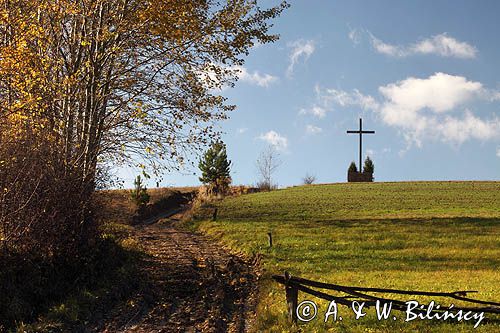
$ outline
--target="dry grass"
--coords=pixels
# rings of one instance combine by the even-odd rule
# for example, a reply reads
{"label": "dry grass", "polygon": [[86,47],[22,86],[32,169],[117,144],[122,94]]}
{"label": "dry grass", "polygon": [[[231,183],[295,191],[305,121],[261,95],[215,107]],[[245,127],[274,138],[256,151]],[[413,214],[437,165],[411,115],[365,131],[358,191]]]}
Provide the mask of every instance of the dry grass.
{"label": "dry grass", "polygon": [[[136,207],[130,196],[130,189],[121,189],[119,190],[105,190],[97,192],[96,196],[99,201],[102,208],[99,213],[99,219],[104,223],[132,224],[132,218],[136,211]],[[150,194],[150,203],[154,203],[164,198],[168,197],[177,191],[183,193],[187,193],[197,191],[199,187],[166,187],[162,188],[158,188],[148,189],[148,193]]]}

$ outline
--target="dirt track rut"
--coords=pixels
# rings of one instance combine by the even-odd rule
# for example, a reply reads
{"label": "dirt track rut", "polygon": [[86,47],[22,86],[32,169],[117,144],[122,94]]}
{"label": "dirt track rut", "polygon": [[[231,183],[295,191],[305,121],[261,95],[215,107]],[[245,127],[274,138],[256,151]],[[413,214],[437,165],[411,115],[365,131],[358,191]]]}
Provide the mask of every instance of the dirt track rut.
{"label": "dirt track rut", "polygon": [[134,236],[147,254],[141,264],[141,271],[147,281],[146,286],[129,303],[116,310],[97,329],[102,332],[246,332],[255,302],[254,298],[258,276],[253,265],[227,252],[218,244],[202,235],[181,229],[177,225],[178,215],[158,223],[135,227]]}

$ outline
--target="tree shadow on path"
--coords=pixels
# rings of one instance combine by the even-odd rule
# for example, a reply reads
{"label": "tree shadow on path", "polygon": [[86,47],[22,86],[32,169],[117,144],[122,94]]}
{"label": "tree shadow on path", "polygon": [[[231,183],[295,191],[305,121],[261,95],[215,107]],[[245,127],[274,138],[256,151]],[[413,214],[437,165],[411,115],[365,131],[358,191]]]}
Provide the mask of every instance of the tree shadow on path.
{"label": "tree shadow on path", "polygon": [[256,283],[258,277],[255,266],[225,251],[221,246],[202,235],[182,230],[175,225],[178,217],[174,216],[168,220],[149,225],[136,226],[134,236],[146,253],[140,264],[142,287],[132,298],[110,310],[99,322],[93,325],[92,331],[109,332],[243,332],[247,330],[248,317],[255,305]]}

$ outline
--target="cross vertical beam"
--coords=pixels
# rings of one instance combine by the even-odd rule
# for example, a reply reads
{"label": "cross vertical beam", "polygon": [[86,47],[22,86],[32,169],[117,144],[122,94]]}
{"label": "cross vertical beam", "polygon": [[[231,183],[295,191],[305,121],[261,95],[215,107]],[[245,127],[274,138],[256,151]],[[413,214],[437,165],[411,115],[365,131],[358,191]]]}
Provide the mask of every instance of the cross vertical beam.
{"label": "cross vertical beam", "polygon": [[347,134],[359,134],[359,172],[362,172],[362,135],[365,134],[373,134],[376,132],[374,131],[363,131],[362,126],[362,118],[360,118],[359,121],[359,130],[355,131],[356,130],[349,130],[348,129]]}
{"label": "cross vertical beam", "polygon": [[360,118],[359,121],[359,172],[362,172],[362,118]]}

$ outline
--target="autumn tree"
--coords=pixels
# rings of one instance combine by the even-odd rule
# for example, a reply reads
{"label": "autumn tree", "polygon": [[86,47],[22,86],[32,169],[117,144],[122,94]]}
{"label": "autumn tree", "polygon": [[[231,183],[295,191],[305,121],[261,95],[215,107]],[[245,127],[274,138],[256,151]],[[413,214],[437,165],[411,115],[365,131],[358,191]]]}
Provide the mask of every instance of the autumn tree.
{"label": "autumn tree", "polygon": [[2,8],[3,27],[6,45],[2,52],[0,67],[7,71],[0,78],[2,82],[2,95],[7,98],[6,108],[31,118],[36,112],[35,123],[43,119],[47,122],[64,151],[66,166],[82,166],[83,178],[91,183],[98,161],[102,158],[113,158],[122,161],[130,161],[142,156],[154,169],[164,164],[174,168],[182,164],[188,151],[199,148],[215,135],[214,122],[226,118],[227,112],[235,108],[216,92],[219,88],[233,83],[238,74],[237,66],[243,63],[243,57],[256,42],[265,43],[275,41],[278,36],[267,33],[270,27],[269,20],[277,16],[286,7],[285,3],[271,9],[261,10],[254,1],[164,0],[160,1],[101,0],[61,1],[38,0],[14,2],[3,0]]}
{"label": "autumn tree", "polygon": [[[261,9],[256,1],[172,0],[147,1],[143,0],[0,0],[0,146],[5,148],[0,153],[1,182],[13,198],[20,194],[17,203],[4,201],[3,207],[12,207],[11,213],[0,213],[0,224],[4,225],[17,214],[22,222],[22,213],[37,202],[43,206],[40,213],[49,219],[63,216],[65,207],[52,209],[56,201],[42,201],[44,195],[61,186],[73,195],[70,207],[80,207],[73,217],[78,229],[89,220],[88,215],[91,210],[90,197],[96,185],[96,176],[100,163],[128,163],[155,170],[181,168],[191,153],[196,152],[219,134],[213,124],[224,119],[234,107],[218,94],[223,86],[232,86],[238,77],[238,69],[254,44],[274,42],[279,36],[270,33],[271,23],[287,6],[285,2],[268,9]],[[59,184],[46,182],[44,173],[51,169],[51,178],[65,180]],[[17,146],[24,147],[22,159],[11,153]],[[24,167],[33,169],[32,177],[22,178]],[[15,229],[33,230],[33,225],[22,224]],[[12,180],[20,185],[9,189]],[[5,170],[11,170],[14,174],[7,176]]]}
{"label": "autumn tree", "polygon": [[278,38],[269,32],[271,20],[279,15],[287,5],[283,3],[274,8],[262,9],[252,0],[0,0],[0,296],[0,330],[15,330],[16,324],[39,318],[39,311],[60,300],[60,296],[95,282],[99,268],[108,265],[105,253],[116,253],[100,236],[93,214],[97,210],[92,195],[96,187],[101,185],[102,166],[128,163],[159,171],[179,168],[207,144],[219,136],[214,124],[228,116],[228,112],[234,109],[220,93],[222,87],[233,85],[245,57],[255,43],[266,44]]}

